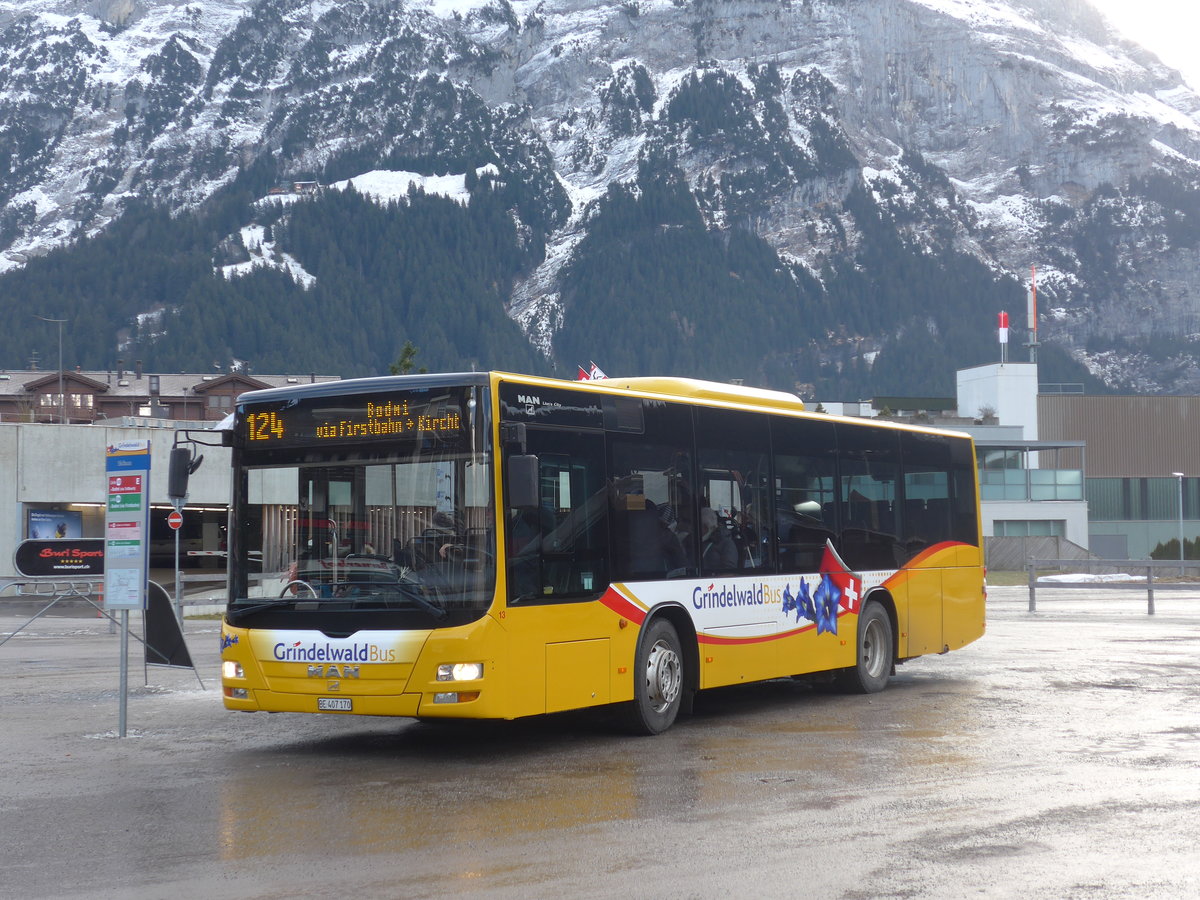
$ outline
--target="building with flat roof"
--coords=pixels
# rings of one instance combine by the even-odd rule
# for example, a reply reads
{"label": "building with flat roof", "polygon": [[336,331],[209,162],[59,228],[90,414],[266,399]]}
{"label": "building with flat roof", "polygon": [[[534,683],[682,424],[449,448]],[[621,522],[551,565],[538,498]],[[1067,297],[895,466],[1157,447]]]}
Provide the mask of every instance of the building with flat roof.
{"label": "building with flat roof", "polygon": [[[176,428],[210,429],[231,412],[236,397],[243,392],[292,384],[341,380],[335,376],[248,375],[240,372],[217,374],[148,374],[136,369],[129,372],[63,372],[61,396],[58,372],[32,371],[0,372],[0,508],[9,511],[0,517],[0,580],[17,577],[13,552],[22,540],[48,537],[103,538],[107,496],[106,447],[124,440],[151,440],[149,548],[152,566],[168,567],[174,564],[174,533],[167,524],[167,516],[174,508],[167,495],[168,460]],[[189,568],[218,564],[225,545],[230,489],[230,452],[214,432],[210,446],[200,447],[205,462],[190,480],[180,536],[182,565]]]}
{"label": "building with flat roof", "polygon": [[1086,445],[1086,469],[1082,452],[1064,454],[1066,464],[1085,468],[1091,551],[1106,558],[1147,558],[1157,545],[1174,542],[1177,550],[1180,530],[1188,542],[1200,535],[1200,397],[1058,394],[1041,394],[1038,399],[1039,431],[1047,440],[1072,441]]}
{"label": "building with flat roof", "polygon": [[319,375],[252,375],[240,371],[208,374],[176,374],[144,373],[139,362],[132,370],[84,371],[79,369],[59,371],[32,370],[0,371],[0,422],[26,422],[82,424],[101,422],[121,423],[130,419],[151,419],[202,422],[221,420],[231,411],[234,398],[246,391],[310,382],[338,380],[338,376]]}

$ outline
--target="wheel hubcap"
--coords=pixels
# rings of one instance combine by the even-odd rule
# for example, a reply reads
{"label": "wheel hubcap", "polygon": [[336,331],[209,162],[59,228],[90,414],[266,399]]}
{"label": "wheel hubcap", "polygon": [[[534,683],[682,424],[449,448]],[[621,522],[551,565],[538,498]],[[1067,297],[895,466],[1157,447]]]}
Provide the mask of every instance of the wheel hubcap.
{"label": "wheel hubcap", "polygon": [[877,678],[883,675],[887,662],[888,648],[885,647],[885,631],[879,619],[872,619],[867,624],[864,630],[862,648],[863,667],[871,678]]}
{"label": "wheel hubcap", "polygon": [[673,703],[679,694],[681,682],[681,665],[679,656],[669,645],[662,641],[657,641],[648,654],[646,673],[647,687],[647,698],[653,710],[657,713],[661,713]]}

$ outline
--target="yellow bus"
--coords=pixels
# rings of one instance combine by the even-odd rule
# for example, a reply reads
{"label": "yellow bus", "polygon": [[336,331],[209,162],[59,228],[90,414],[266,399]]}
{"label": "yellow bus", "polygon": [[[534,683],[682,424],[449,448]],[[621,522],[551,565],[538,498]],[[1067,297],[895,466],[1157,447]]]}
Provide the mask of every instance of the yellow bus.
{"label": "yellow bus", "polygon": [[809,413],[793,394],[658,376],[577,382],[492,372],[371,378],[257,391],[239,397],[232,431],[233,497],[228,539],[230,596],[221,635],[223,700],[230,710],[507,719],[618,703],[634,732],[653,734],[668,729],[702,689],[791,676],[806,677],[857,692],[882,691],[899,662],[964,646],[985,631],[985,592],[974,446],[965,434]]}

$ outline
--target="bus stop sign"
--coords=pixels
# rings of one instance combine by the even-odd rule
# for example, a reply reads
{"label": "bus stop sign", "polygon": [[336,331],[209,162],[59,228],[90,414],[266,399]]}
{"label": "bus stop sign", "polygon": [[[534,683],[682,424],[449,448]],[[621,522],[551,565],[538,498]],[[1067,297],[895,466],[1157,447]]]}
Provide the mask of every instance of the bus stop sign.
{"label": "bus stop sign", "polygon": [[176,530],[181,528],[183,521],[182,514],[177,510],[170,512],[167,518],[167,523],[171,529]]}

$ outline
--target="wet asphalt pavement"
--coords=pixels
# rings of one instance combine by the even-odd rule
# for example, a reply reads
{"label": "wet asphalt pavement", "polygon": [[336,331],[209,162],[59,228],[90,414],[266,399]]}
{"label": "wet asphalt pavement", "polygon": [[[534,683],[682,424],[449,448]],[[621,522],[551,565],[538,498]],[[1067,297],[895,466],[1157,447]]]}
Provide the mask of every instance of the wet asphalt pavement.
{"label": "wet asphalt pavement", "polygon": [[[1200,593],[1158,593],[1156,615],[1147,617],[1144,592],[1102,589],[1038,591],[1038,612],[1030,615],[1024,588],[992,588],[987,636],[962,651],[907,663],[880,696],[825,695],[790,680],[701,694],[694,714],[657,738],[623,737],[604,716],[572,714],[512,723],[423,724],[408,720],[228,713],[219,705],[216,621],[188,621],[187,636],[207,691],[189,670],[151,669],[144,687],[139,656],[131,666],[128,737],[117,739],[119,638],[96,618],[41,618],[0,649],[0,897],[20,897],[594,897],[1190,897],[1200,894]],[[22,623],[0,605],[0,639]]]}

